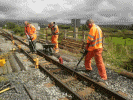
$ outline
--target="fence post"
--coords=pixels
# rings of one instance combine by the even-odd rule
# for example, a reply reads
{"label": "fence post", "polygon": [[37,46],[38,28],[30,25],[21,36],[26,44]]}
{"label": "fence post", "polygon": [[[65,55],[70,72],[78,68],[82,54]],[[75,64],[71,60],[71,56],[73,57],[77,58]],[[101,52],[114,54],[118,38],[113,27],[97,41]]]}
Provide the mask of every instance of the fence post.
{"label": "fence post", "polygon": [[78,33],[76,31],[76,42],[78,38]]}
{"label": "fence post", "polygon": [[66,40],[66,30],[64,30],[64,37]]}
{"label": "fence post", "polygon": [[[48,34],[47,34],[47,29],[46,29],[46,34],[44,36],[46,35],[46,40],[47,40]],[[44,37],[45,38],[45,37]]]}
{"label": "fence post", "polygon": [[78,37],[78,27],[76,27],[76,37],[75,37],[77,41]]}
{"label": "fence post", "polygon": [[85,39],[85,35],[84,30],[82,33],[83,37],[83,42]]}

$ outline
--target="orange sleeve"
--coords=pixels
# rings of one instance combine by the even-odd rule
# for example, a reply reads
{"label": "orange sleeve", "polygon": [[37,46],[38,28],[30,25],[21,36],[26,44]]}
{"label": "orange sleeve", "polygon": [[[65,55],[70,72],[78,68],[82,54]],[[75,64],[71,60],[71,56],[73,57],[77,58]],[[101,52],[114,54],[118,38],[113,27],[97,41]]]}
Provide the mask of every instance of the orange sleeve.
{"label": "orange sleeve", "polygon": [[37,32],[36,31],[35,27],[32,27],[32,28],[33,33]]}
{"label": "orange sleeve", "polygon": [[87,43],[89,43],[93,41],[94,39],[95,34],[96,30],[93,26],[90,30],[90,31],[88,35]]}
{"label": "orange sleeve", "polygon": [[50,28],[50,24],[48,24],[48,28]]}

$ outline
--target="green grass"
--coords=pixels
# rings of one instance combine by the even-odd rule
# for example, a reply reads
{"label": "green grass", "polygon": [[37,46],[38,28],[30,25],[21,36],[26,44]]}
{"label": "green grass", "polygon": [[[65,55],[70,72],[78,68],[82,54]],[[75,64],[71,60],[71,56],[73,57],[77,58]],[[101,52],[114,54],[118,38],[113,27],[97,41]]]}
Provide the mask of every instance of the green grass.
{"label": "green grass", "polygon": [[111,38],[110,36],[109,38],[105,38],[106,43],[107,42],[112,41],[115,45],[119,44],[128,46],[129,45],[133,45],[133,39],[129,38],[123,39],[123,37],[113,37]]}
{"label": "green grass", "polygon": [[[118,73],[120,71],[116,68],[122,69],[120,68],[125,69],[131,71],[133,70],[132,60],[133,58],[133,54],[130,53],[133,51],[133,46],[129,46],[129,45],[133,45],[133,39],[129,38],[123,39],[123,37],[117,37],[117,36],[122,35],[120,36],[124,36],[126,32],[127,33],[132,32],[133,34],[133,31],[127,30],[118,30],[118,32],[115,28],[115,30],[111,28],[107,28],[106,30],[105,27],[103,31],[106,31],[106,35],[113,35],[111,34],[115,35],[116,37],[109,37],[105,39],[105,42],[109,44],[108,45],[104,47],[107,49],[107,52],[103,52],[103,57],[105,65],[108,64],[109,64],[111,65],[107,67],[111,67],[113,69],[117,69]],[[60,34],[59,37],[59,43],[60,43],[64,36],[64,30],[65,29],[60,29],[60,33],[63,33],[63,34]],[[82,39],[83,38],[82,35],[82,31],[77,32],[79,33],[78,35],[78,39]],[[73,37],[73,33],[71,33],[67,32],[67,36],[72,37]],[[46,34],[46,31],[43,30],[45,29],[41,30],[42,34]],[[48,34],[52,33],[51,32],[50,28],[49,30],[48,28]],[[51,36],[48,36],[49,41],[51,38]],[[85,33],[87,33],[90,31],[85,31]],[[86,39],[87,41],[87,36],[85,37]],[[126,40],[126,45],[125,43]],[[118,33],[120,34],[117,34]]]}
{"label": "green grass", "polygon": [[[128,30],[122,29],[124,30],[119,30],[111,28],[102,28],[102,30],[105,34],[106,35],[114,35],[116,36],[111,38],[110,36],[107,38],[105,38],[105,42],[109,44],[105,46],[105,49],[107,49],[107,52],[103,52],[103,57],[105,65],[108,64],[109,64],[111,65],[107,67],[111,67],[113,69],[121,68],[124,69],[131,71],[133,70],[133,46],[129,46],[132,45],[133,45],[133,39],[127,37],[132,37],[132,35],[125,35],[128,34],[132,34],[133,32],[132,30]],[[45,28],[41,28],[40,32],[40,36],[37,38],[41,39],[40,38],[45,40],[44,38],[44,34],[46,34],[46,32]],[[59,43],[61,42],[64,36],[64,29],[59,29],[61,34],[59,36]],[[83,38],[82,35],[82,31],[77,32],[79,33],[78,35],[78,39],[82,39]],[[69,36],[73,37],[73,33],[71,33],[67,32],[67,36]],[[47,32],[49,34],[51,34],[51,29],[48,29]],[[48,40],[51,40],[51,36],[48,36]],[[70,31],[70,29],[66,29],[66,31]],[[86,31],[84,32],[86,33],[90,32],[88,31],[90,30]],[[85,38],[87,41],[87,36]],[[123,39],[124,38],[126,39]]]}
{"label": "green grass", "polygon": [[[132,54],[133,48],[133,46],[128,46],[131,45],[133,42],[132,40],[125,45],[124,44],[125,39],[120,38],[112,37],[112,41],[107,39],[105,40],[108,45],[104,47],[107,49],[107,52],[104,52],[103,55],[104,61],[114,65],[118,67],[124,68],[125,69],[131,71],[133,70],[133,66],[132,62],[133,58],[133,52]],[[127,39],[127,41],[129,40],[131,39]],[[110,36],[109,38],[111,38]]]}

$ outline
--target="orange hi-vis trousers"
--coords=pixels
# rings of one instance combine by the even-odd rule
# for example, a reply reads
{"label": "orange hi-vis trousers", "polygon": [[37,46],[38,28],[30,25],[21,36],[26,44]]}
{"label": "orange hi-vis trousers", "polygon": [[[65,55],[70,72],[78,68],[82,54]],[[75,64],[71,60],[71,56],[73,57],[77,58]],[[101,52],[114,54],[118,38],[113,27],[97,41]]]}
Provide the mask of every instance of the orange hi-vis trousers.
{"label": "orange hi-vis trousers", "polygon": [[107,76],[105,66],[103,62],[102,55],[103,48],[98,48],[100,49],[96,49],[93,51],[89,51],[85,57],[85,66],[86,70],[92,70],[91,63],[91,59],[94,55],[95,60],[98,70],[99,74],[103,80],[107,80]]}
{"label": "orange hi-vis trousers", "polygon": [[55,44],[54,49],[55,51],[59,50],[58,45],[58,35],[52,35],[51,42]]}

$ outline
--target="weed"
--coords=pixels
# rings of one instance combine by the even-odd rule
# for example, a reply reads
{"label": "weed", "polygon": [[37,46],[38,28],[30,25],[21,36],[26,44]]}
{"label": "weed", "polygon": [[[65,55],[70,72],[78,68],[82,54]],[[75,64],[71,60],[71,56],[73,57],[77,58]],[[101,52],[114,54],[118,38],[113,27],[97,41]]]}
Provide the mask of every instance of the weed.
{"label": "weed", "polygon": [[7,81],[8,79],[4,77],[0,76],[0,82]]}

